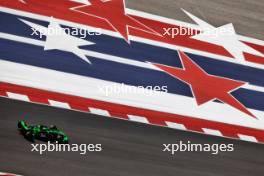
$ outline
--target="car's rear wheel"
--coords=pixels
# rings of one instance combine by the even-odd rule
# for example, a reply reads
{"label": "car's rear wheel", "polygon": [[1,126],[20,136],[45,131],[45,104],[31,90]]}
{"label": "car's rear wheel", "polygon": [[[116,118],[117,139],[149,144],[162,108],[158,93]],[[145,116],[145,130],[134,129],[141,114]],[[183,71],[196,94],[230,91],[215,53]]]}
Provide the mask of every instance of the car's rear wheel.
{"label": "car's rear wheel", "polygon": [[46,133],[41,132],[40,134],[39,132],[39,137],[40,139],[44,139],[48,137],[47,136]]}
{"label": "car's rear wheel", "polygon": [[20,130],[22,127],[21,122],[18,122],[18,129]]}
{"label": "car's rear wheel", "polygon": [[24,135],[26,139],[31,140],[33,140],[33,134],[29,131],[27,131]]}

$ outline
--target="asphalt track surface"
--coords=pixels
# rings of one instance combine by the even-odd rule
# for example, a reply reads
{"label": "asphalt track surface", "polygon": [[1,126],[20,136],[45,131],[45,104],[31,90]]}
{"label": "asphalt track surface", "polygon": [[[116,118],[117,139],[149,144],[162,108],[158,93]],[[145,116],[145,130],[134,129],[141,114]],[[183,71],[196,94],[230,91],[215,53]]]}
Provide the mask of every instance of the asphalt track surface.
{"label": "asphalt track surface", "polygon": [[[0,171],[22,174],[26,176],[46,176],[50,175],[63,176],[70,176],[74,175],[81,176],[156,176],[173,176],[177,175],[190,176],[220,176],[227,175],[234,176],[263,175],[264,171],[264,145],[231,140],[187,132],[135,123],[88,114],[60,109],[2,98],[0,98],[0,110],[1,114],[0,123]],[[88,153],[85,155],[81,155],[77,152],[49,152],[42,155],[36,152],[31,152],[31,144],[21,136],[17,130],[17,120],[24,119],[33,124],[55,124],[63,129],[70,137],[71,143],[83,144],[96,143],[101,143],[103,146],[103,151],[98,153]],[[235,152],[223,152],[216,155],[206,152],[178,152],[173,156],[166,152],[162,152],[163,148],[162,144],[177,143],[181,140],[185,142],[199,143],[234,144]]]}
{"label": "asphalt track surface", "polygon": [[147,12],[158,15],[175,19],[186,22],[195,23],[180,9],[182,8],[188,11],[196,16],[213,25],[217,27],[230,23],[233,23],[235,27],[237,33],[240,34],[259,39],[264,40],[264,35],[263,31],[264,27],[264,15],[263,11],[264,7],[264,0],[127,0],[127,7],[138,10]]}
{"label": "asphalt track surface", "polygon": [[[63,176],[71,175],[84,176],[88,175],[97,176],[166,176],[174,175],[195,176],[221,176],[225,175],[232,176],[244,176],[252,175],[256,176],[263,175],[264,171],[264,145],[231,140],[209,136],[129,122],[60,109],[0,98],[0,171],[10,172],[20,174],[27,176],[46,176],[50,175]],[[263,12],[264,4],[262,0],[216,0],[218,1],[207,0],[128,0],[126,5],[130,8],[149,12],[155,14],[189,22],[192,22],[179,8],[183,8],[203,19],[212,25],[219,26],[230,22],[234,23],[237,33],[263,40],[264,16]],[[90,153],[83,155],[73,152],[62,152],[64,153],[53,152],[40,156],[38,153],[30,152],[31,148],[30,143],[20,136],[16,128],[17,122],[21,117],[30,123],[35,124],[41,123],[46,124],[55,124],[62,128],[70,137],[72,143],[101,143],[103,146],[103,151],[98,153]],[[168,153],[162,152],[162,143],[177,143],[179,140],[202,144],[207,143],[233,143],[235,148],[234,152],[222,153],[215,155],[203,152],[179,152],[172,156]]]}

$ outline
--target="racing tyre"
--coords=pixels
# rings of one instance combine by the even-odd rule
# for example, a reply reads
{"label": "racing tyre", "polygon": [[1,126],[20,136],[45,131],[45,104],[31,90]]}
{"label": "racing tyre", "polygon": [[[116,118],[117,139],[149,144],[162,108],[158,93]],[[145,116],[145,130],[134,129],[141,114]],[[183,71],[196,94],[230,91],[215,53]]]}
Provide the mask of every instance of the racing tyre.
{"label": "racing tyre", "polygon": [[33,136],[31,132],[29,131],[27,131],[24,135],[26,139],[31,140],[29,141],[33,141]]}
{"label": "racing tyre", "polygon": [[18,123],[18,129],[20,130],[22,127],[21,123],[19,121]]}

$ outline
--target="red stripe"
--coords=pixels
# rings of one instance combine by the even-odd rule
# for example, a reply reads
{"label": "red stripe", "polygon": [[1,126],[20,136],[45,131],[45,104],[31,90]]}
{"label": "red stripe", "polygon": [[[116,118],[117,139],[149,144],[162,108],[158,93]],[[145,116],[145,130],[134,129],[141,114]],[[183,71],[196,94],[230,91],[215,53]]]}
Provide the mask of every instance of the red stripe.
{"label": "red stripe", "polygon": [[0,90],[0,96],[7,96],[7,93],[4,91]]}
{"label": "red stripe", "polygon": [[70,107],[73,109],[80,111],[86,112],[90,112],[88,108],[88,105],[83,104],[76,102],[78,103],[70,103]]}
{"label": "red stripe", "polygon": [[32,94],[34,95],[30,95],[28,96],[30,101],[35,103],[48,104],[49,106],[49,103],[47,98],[40,96],[42,95]]}
{"label": "red stripe", "polygon": [[[79,13],[69,10],[69,8],[79,5],[78,3],[69,1],[61,0],[53,1],[55,0],[43,0],[41,1],[27,0],[27,4],[24,4],[18,1],[1,1],[0,4],[3,6],[10,8],[34,13],[46,16],[52,16],[56,18],[65,20],[77,23],[96,27],[109,30],[113,30],[108,23],[103,20],[83,14]],[[177,45],[198,50],[212,53],[225,56],[232,57],[232,55],[223,48],[223,47],[192,39],[187,35],[178,35],[173,38],[169,36],[165,36],[161,37],[144,32],[136,29],[130,28],[128,32],[132,35],[141,37],[170,44]],[[164,33],[164,28],[175,28],[179,29],[179,26],[170,24],[163,22],[152,20],[132,15],[130,15],[147,26],[162,34]],[[263,64],[264,57],[260,57],[246,54],[246,61]],[[263,53],[264,53],[264,46],[260,46],[250,43],[245,43],[252,47]]]}
{"label": "red stripe", "polygon": [[244,54],[246,59],[245,58],[246,61],[255,63],[259,64],[263,64],[264,66],[264,58],[259,56],[256,56],[246,53]]}
{"label": "red stripe", "polygon": [[111,117],[115,117],[116,118],[128,120],[128,118],[127,114],[119,113],[121,112],[110,111],[110,113]]}
{"label": "red stripe", "polygon": [[[259,56],[256,56],[246,53],[244,54],[246,59],[248,62],[252,62],[260,64],[264,64],[264,58]],[[243,42],[246,44],[256,50],[262,53],[264,53],[264,46],[259,45],[247,42]]]}
{"label": "red stripe", "polygon": [[212,121],[201,119],[169,113],[161,112],[123,105],[107,102],[89,99],[75,96],[58,93],[47,91],[26,87],[16,85],[7,83],[0,82],[0,91],[6,91],[26,95],[32,98],[32,97],[36,96],[48,100],[48,99],[57,101],[62,102],[67,102],[72,108],[76,110],[80,110],[85,112],[89,111],[87,107],[91,107],[106,110],[113,116],[123,119],[127,119],[127,115],[133,115],[146,117],[151,124],[155,125],[166,126],[166,122],[172,122],[184,125],[187,129],[191,131],[202,132],[202,128],[207,128],[221,131],[222,134],[227,137],[238,138],[238,134],[242,134],[250,136],[254,136],[258,141],[264,143],[264,131],[262,130],[245,127]]}
{"label": "red stripe", "polygon": [[248,45],[254,49],[262,53],[264,53],[264,46],[262,46],[260,45],[247,42],[243,42]]}

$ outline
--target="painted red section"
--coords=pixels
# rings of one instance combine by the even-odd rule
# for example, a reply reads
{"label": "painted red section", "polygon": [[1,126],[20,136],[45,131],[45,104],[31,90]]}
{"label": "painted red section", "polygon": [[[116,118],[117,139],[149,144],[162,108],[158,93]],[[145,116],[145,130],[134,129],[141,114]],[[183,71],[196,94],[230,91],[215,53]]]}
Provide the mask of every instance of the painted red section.
{"label": "painted red section", "polygon": [[264,53],[264,46],[260,45],[247,42],[243,42],[248,45],[254,49],[262,53]]}
{"label": "painted red section", "polygon": [[[264,61],[263,57],[252,55],[253,54],[244,53],[244,55],[246,59],[246,61],[255,63],[262,64],[264,65]],[[247,42],[243,42],[246,44],[256,50],[262,53],[264,53],[264,46],[262,46],[260,45]]]}
{"label": "painted red section", "polygon": [[0,96],[7,96],[7,93],[5,91],[1,91],[0,89]]}
{"label": "painted red section", "polygon": [[122,119],[128,120],[128,118],[127,114],[124,114],[119,112],[111,111],[110,113],[111,117]]}
{"label": "painted red section", "polygon": [[246,61],[255,63],[259,64],[263,64],[264,66],[264,58],[259,56],[255,56],[251,54],[245,53],[244,56],[245,54]]}
{"label": "painted red section", "polygon": [[96,108],[106,110],[114,117],[124,119],[128,119],[127,114],[131,115],[142,116],[147,118],[150,124],[162,126],[167,126],[165,122],[172,122],[182,124],[190,131],[203,132],[202,128],[207,128],[217,130],[219,130],[224,136],[234,138],[238,138],[238,134],[242,134],[250,136],[254,136],[259,142],[264,143],[264,130],[262,130],[245,127],[212,121],[191,117],[174,114],[145,109],[134,107],[117,104],[108,102],[101,101],[75,96],[58,93],[47,91],[26,87],[16,85],[2,82],[0,82],[0,92],[9,92],[26,95],[32,98],[32,97],[36,96],[40,99],[53,100],[61,102],[68,103],[72,109],[77,110],[88,112],[88,107]]}
{"label": "painted red section", "polygon": [[191,87],[197,103],[199,106],[212,100],[217,99],[224,103],[229,105],[252,117],[256,118],[251,112],[247,110],[248,109],[229,93],[245,84],[245,82],[238,81],[225,78],[212,75],[210,75],[207,73],[193,61],[183,52],[179,51],[179,55],[184,68],[182,69],[175,67],[168,66],[160,64],[154,64],[154,65],[173,77],[177,78],[190,85]]}
{"label": "painted red section", "polygon": [[45,104],[49,104],[48,99],[47,98],[43,98],[43,97],[37,94],[32,94],[34,95],[30,95],[28,96],[30,101],[36,103]]}
{"label": "painted red section", "polygon": [[71,103],[70,106],[71,108],[76,110],[86,112],[90,112],[88,108],[88,105],[86,104],[81,103],[77,102],[75,103]]}
{"label": "painted red section", "polygon": [[[81,4],[75,2],[63,0],[43,0],[39,1],[31,0],[26,0],[27,4],[22,3],[18,1],[13,0],[11,1],[0,1],[1,6],[33,13],[42,15],[47,16],[52,16],[56,18],[91,26],[95,27],[115,31],[105,20],[101,19],[81,13],[68,10],[71,8],[77,6]],[[173,37],[168,35],[159,36],[152,34],[139,30],[133,28],[129,28],[129,34],[135,36],[141,37],[157,41],[189,48],[216,54],[225,56],[232,57],[230,53],[220,46],[211,44],[193,39],[189,37],[195,34],[185,35],[177,35]],[[133,15],[129,15],[138,21],[144,24],[148,27],[152,29],[161,34],[164,34],[164,28],[172,28],[176,30],[180,30],[180,26],[169,24],[165,22],[156,21]],[[246,60],[253,63],[263,64],[264,57],[252,56],[246,55]],[[264,54],[264,46],[260,46],[250,43],[246,43]],[[117,23],[116,26],[118,28],[123,28],[124,23]],[[116,18],[111,20],[117,21],[120,19]],[[189,30],[194,32],[194,30],[190,29]],[[196,33],[200,33],[197,30]]]}

